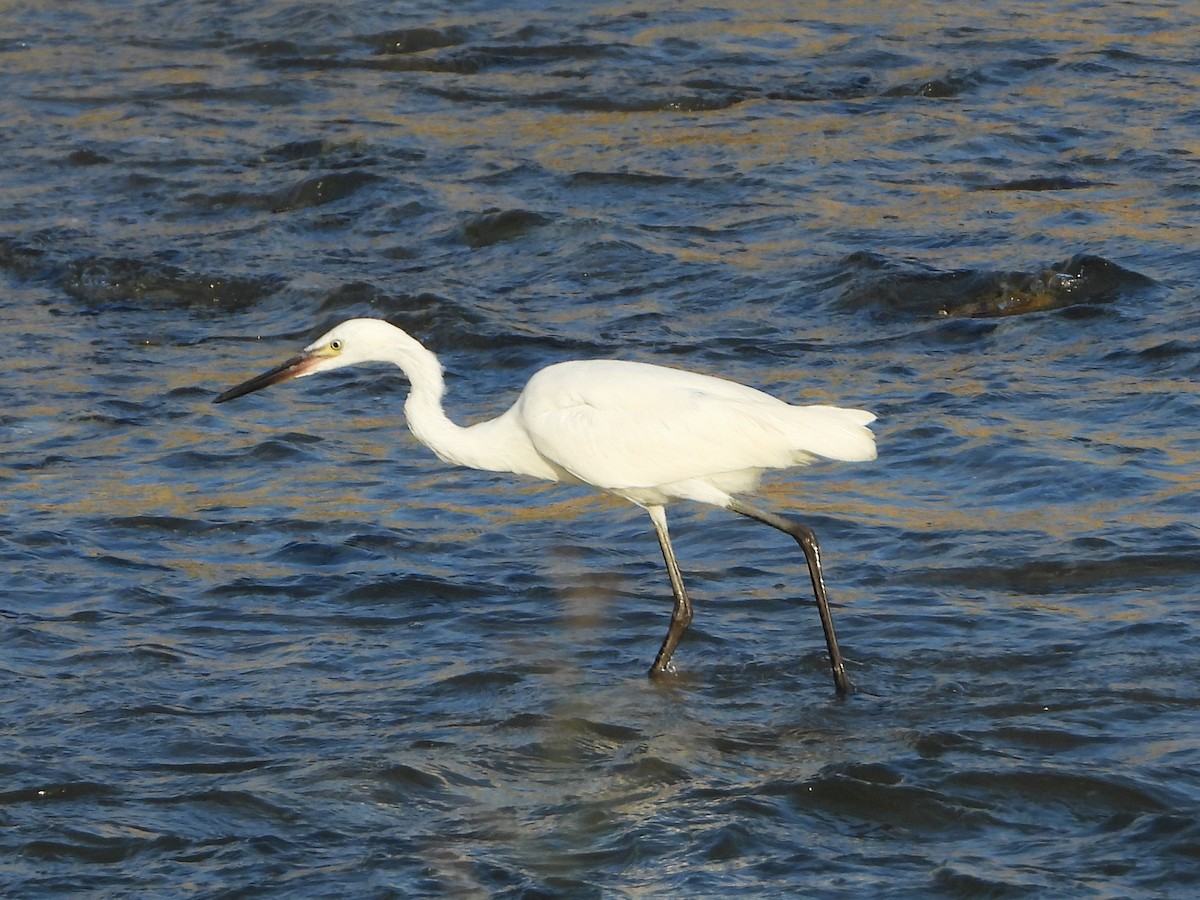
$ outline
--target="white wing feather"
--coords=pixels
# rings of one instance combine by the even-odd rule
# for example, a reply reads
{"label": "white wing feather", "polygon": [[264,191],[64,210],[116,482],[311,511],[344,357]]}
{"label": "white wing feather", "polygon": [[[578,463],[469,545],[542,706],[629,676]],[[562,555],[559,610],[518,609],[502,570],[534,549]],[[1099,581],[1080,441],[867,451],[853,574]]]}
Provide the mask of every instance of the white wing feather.
{"label": "white wing feather", "polygon": [[819,457],[847,460],[875,459],[874,438],[865,426],[876,418],[870,412],[823,406],[795,407],[755,389],[717,378],[660,366],[619,361],[577,361],[550,366],[533,376],[512,410],[541,456],[585,483],[616,492],[659,487],[687,480],[805,464]]}

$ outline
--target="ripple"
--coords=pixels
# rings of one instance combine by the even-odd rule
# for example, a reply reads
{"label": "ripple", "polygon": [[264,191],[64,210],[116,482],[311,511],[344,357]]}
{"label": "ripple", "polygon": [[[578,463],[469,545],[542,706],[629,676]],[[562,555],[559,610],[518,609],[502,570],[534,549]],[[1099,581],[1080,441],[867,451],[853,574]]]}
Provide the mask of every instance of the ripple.
{"label": "ripple", "polygon": [[[916,2],[896,18],[867,3],[785,10],[768,4],[516,5],[222,4],[219,23],[186,6],[81,3],[14,6],[2,39],[5,166],[0,171],[0,303],[8,337],[0,396],[0,558],[4,559],[1,835],[6,892],[20,897],[105,896],[722,896],[1190,896],[1200,858],[1197,609],[1200,323],[1194,300],[1196,228],[1194,9],[1033,3],[1013,9]],[[799,555],[716,510],[672,508],[672,529],[698,611],[674,679],[644,677],[670,611],[669,590],[642,511],[569,489],[454,468],[423,449],[404,428],[404,378],[372,366],[256,395],[234,411],[210,404],[216,389],[293,352],[342,318],[385,316],[431,344],[445,365],[453,414],[466,424],[493,414],[540,367],[577,356],[657,360],[765,386],[785,398],[873,409],[881,458],[866,466],[820,465],[768,479],[759,501],[814,524],[856,694],[834,699]]]}
{"label": "ripple", "polygon": [[474,249],[490,246],[497,243],[509,241],[525,236],[533,231],[550,223],[550,218],[528,210],[512,209],[508,210],[490,210],[473,217],[462,227],[467,244]]}

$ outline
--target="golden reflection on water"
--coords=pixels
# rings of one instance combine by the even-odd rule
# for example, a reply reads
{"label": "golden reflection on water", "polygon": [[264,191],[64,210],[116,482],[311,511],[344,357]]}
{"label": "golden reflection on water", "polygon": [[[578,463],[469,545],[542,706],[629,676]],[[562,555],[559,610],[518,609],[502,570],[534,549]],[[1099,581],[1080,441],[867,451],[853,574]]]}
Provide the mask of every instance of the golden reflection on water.
{"label": "golden reflection on water", "polygon": [[[876,115],[877,91],[962,73],[894,68],[866,99],[800,102],[766,99],[753,92],[727,108],[694,112],[559,110],[553,104],[493,105],[469,116],[394,119],[436,153],[472,146],[480,162],[505,167],[526,159],[564,177],[579,172],[652,173],[696,180],[734,170],[748,176],[770,172],[770,191],[746,185],[745,207],[798,216],[808,233],[842,234],[849,225],[876,233],[896,232],[903,247],[904,218],[921,217],[924,230],[954,235],[953,242],[932,252],[942,265],[966,265],[975,258],[995,259],[996,229],[1044,235],[1047,243],[1060,248],[1091,248],[1101,221],[1108,246],[1118,239],[1178,246],[1196,243],[1197,224],[1183,204],[1143,184],[1108,184],[1104,159],[1088,156],[1086,141],[1061,154],[1050,141],[1043,157],[1047,171],[1066,166],[1096,187],[1066,191],[979,191],[980,157],[1004,157],[1010,144],[1026,145],[1044,140],[1027,122],[1054,121],[1056,129],[1103,130],[1106,143],[1152,154],[1163,145],[1163,109],[1186,109],[1200,90],[1200,69],[1180,65],[1173,84],[1114,75],[1107,86],[1125,105],[1120,114],[1096,123],[1091,108],[1076,110],[1064,79],[1040,79],[1035,72],[1012,85],[988,85],[986,91],[1010,91],[1012,116],[990,100],[978,107],[970,98],[894,100]],[[634,45],[655,46],[669,40],[721,41],[732,53],[769,45],[775,62],[794,57],[797,82],[802,84],[811,59],[835,55],[852,44],[855,27],[915,39],[962,26],[961,15],[941,3],[909,4],[881,23],[878,5],[819,3],[799,11],[791,4],[752,1],[717,15],[718,21],[660,24],[653,18],[629,39]],[[982,33],[980,67],[1012,62],[1003,49],[1005,38],[1025,40],[1062,19],[1057,4],[1029,3],[1019,9],[973,9],[972,26]],[[1191,40],[1159,10],[1148,12],[1136,42],[1150,55],[1191,59]],[[556,79],[532,73],[459,76],[463,89],[533,96],[556,89]],[[1099,54],[1113,46],[1109,24],[1101,18],[1080,21],[1068,39],[1073,53],[1056,64],[1103,62]],[[839,181],[859,178],[852,162],[865,150],[873,156],[869,169],[893,174],[879,194],[890,199],[873,207],[860,190],[851,204],[839,198]],[[820,170],[827,189],[793,196],[779,193],[781,170],[800,161]],[[724,261],[740,267],[760,267],[790,252],[775,239],[759,244],[750,236],[739,254],[725,254]],[[455,206],[453,192],[462,191],[461,209],[479,209],[474,187],[446,185],[447,205]],[[1196,136],[1171,134],[1172,153],[1200,155]],[[507,134],[504,158],[487,159],[491,135]],[[669,251],[707,259],[705,248],[693,245]],[[830,22],[842,23],[848,30],[831,36]],[[664,160],[680,159],[679,169],[664,168]],[[759,85],[763,94],[787,85]],[[805,26],[805,19],[823,23],[820,29]],[[619,84],[599,88],[620,95]],[[912,116],[902,113],[905,101],[913,106]],[[1015,178],[1040,172],[1015,172]]]}
{"label": "golden reflection on water", "polygon": [[[1140,353],[1172,339],[1167,313],[1115,308],[1097,326],[1052,316],[1007,320],[994,340],[979,330],[943,352],[928,322],[854,336],[851,360],[837,360],[837,341],[864,320],[807,304],[784,326],[770,300],[806,277],[814,257],[863,250],[952,270],[979,260],[1026,270],[1081,251],[1154,257],[1156,244],[1196,247],[1195,195],[1173,197],[1092,153],[1089,141],[1190,166],[1200,142],[1171,128],[1195,110],[1194,35],[1172,25],[1180,4],[1136,7],[1137,34],[1110,36],[1102,3],[1066,23],[1055,5],[864,4],[751,0],[679,23],[678,4],[652,0],[588,10],[589,29],[619,19],[643,61],[664,104],[688,99],[689,41],[736,58],[747,99],[707,112],[570,112],[552,97],[622,98],[626,72],[588,86],[575,59],[463,75],[352,70],[367,52],[342,35],[295,38],[318,64],[273,70],[271,60],[166,38],[132,42],[126,22],[72,57],[60,40],[36,41],[4,62],[46,72],[36,114],[61,115],[62,155],[87,140],[111,154],[141,142],[179,146],[87,172],[108,190],[210,190],[204,169],[228,167],[230,191],[274,191],[306,163],[274,169],[249,162],[274,142],[320,135],[342,152],[361,136],[365,159],[395,139],[449,164],[408,170],[440,229],[492,207],[534,209],[730,282],[753,283],[761,310],[688,310],[687,284],[645,287],[616,270],[620,289],[517,311],[509,332],[585,340],[605,318],[640,312],[667,324],[638,346],[743,366],[727,373],[789,399],[875,409],[880,460],[769,476],[761,502],[817,524],[843,641],[865,691],[848,703],[827,704],[818,665],[788,681],[741,667],[783,665],[821,646],[803,561],[787,538],[725,512],[683,507],[672,514],[686,578],[695,575],[698,618],[673,685],[650,685],[644,675],[669,617],[670,592],[646,515],[610,497],[445,466],[406,433],[401,386],[364,402],[361,390],[327,391],[308,382],[248,404],[211,408],[209,398],[280,348],[233,342],[247,327],[298,329],[329,313],[316,286],[364,276],[392,294],[465,282],[488,255],[455,246],[415,278],[370,264],[393,231],[341,232],[336,209],[299,213],[243,252],[224,237],[199,253],[197,233],[275,216],[255,209],[151,214],[116,233],[45,214],[59,264],[104,251],[145,258],[177,249],[198,271],[274,251],[281,278],[309,268],[281,295],[234,310],[99,307],[60,296],[11,306],[10,331],[30,344],[12,371],[30,400],[0,418],[15,447],[0,460],[6,545],[34,599],[7,604],[16,729],[31,762],[17,777],[82,784],[82,803],[8,805],[23,824],[30,877],[52,892],[87,859],[134,860],[97,877],[154,882],[218,883],[292,865],[299,877],[370,878],[469,893],[573,883],[655,897],[698,883],[830,883],[827,877],[929,886],[1101,885],[1096,867],[1127,873],[1127,837],[1154,839],[1151,856],[1182,859],[1193,848],[1161,826],[1188,814],[1179,748],[1188,724],[1188,563],[1161,590],[1120,566],[1152,565],[1180,542],[1126,537],[1146,528],[1186,533],[1200,455],[1188,415],[1196,407],[1191,333],[1175,357]],[[1007,76],[1045,37],[1069,65],[1111,67],[1112,116],[1078,108],[1036,74]],[[982,90],[943,100],[880,93],[968,72],[892,64],[875,73],[858,33],[879,53],[952,45],[953,59],[987,74]],[[219,131],[230,109],[204,95],[287,81],[296,93],[239,141]],[[730,191],[716,202],[621,205],[638,189],[591,189],[581,172],[664,174],[646,192]],[[1031,167],[1013,178],[1069,171],[1097,186],[1067,191],[982,191],[981,173],[1005,172],[1009,153]],[[426,84],[484,98],[453,100],[461,115],[399,116],[397,92]],[[448,398],[460,422],[501,410],[514,393],[471,396],[487,379],[471,372]],[[769,100],[768,91],[809,87],[813,71],[846,86],[870,77],[864,99]],[[293,242],[335,243],[344,235],[371,248],[363,268],[304,259]],[[461,603],[403,594],[408,572],[474,587]],[[788,345],[776,362],[738,363],[730,347],[761,333]],[[1013,784],[1068,769],[1089,771],[1044,802]],[[1138,48],[1169,75],[1152,84],[1103,51]],[[513,295],[481,289],[464,304],[487,318],[514,309]],[[772,852],[804,829],[829,842],[782,861]],[[785,620],[760,618],[755,599],[802,598]],[[149,795],[148,824],[140,831],[109,821]],[[92,74],[128,66],[127,99]],[[318,811],[325,864],[304,872]],[[473,618],[492,601],[518,607],[480,628]],[[1180,867],[1133,872],[1139,883],[1169,883]],[[887,854],[910,867],[898,877],[868,871]],[[141,343],[156,326],[199,344]],[[935,798],[903,821],[891,813],[907,798]],[[796,343],[811,340],[823,352],[810,371]],[[393,598],[357,588],[375,580],[401,587]],[[629,609],[650,610],[646,634],[631,629]],[[225,32],[234,42],[259,36],[237,21]],[[492,40],[500,8],[471,37]],[[540,239],[497,248],[522,258]],[[1114,337],[1112,359],[1086,342]],[[268,103],[235,101],[236,116]]]}
{"label": "golden reflection on water", "polygon": [[[784,260],[791,270],[818,235],[863,229],[882,242],[889,230],[898,235],[894,245],[915,257],[934,256],[945,269],[996,256],[996,232],[1039,233],[1054,250],[1093,247],[1100,222],[1106,243],[1197,245],[1196,217],[1145,183],[1105,184],[1104,159],[1090,159],[1085,141],[1062,156],[1047,142],[1045,166],[1070,165],[1098,186],[1074,191],[976,191],[980,156],[1004,156],[1006,146],[1041,141],[1024,123],[1038,118],[1105,134],[1105,145],[1150,152],[1161,146],[1168,123],[1162,110],[1187,109],[1200,88],[1200,68],[1180,64],[1171,84],[1115,75],[1107,86],[1125,107],[1100,123],[1073,108],[1062,79],[1029,78],[985,90],[1012,92],[1011,114],[991,100],[978,106],[969,95],[944,101],[913,97],[875,114],[876,98],[797,102],[754,95],[723,109],[679,113],[563,110],[550,103],[476,105],[475,115],[410,117],[391,114],[365,95],[360,109],[328,109],[335,120],[394,124],[415,136],[431,157],[473,146],[475,166],[508,167],[527,160],[563,178],[585,171],[675,175],[702,192],[706,176],[736,171],[747,176],[742,200],[723,222],[674,222],[721,228],[765,216],[794,216],[799,224],[794,244],[773,228],[739,232],[737,254],[646,235],[643,246],[655,252],[758,271]],[[31,513],[85,519],[150,515],[190,518],[201,508],[253,519],[255,509],[290,510],[296,519],[335,520],[351,514],[386,524],[411,522],[412,511],[398,507],[407,495],[427,516],[439,512],[472,518],[478,526],[445,528],[443,539],[453,543],[488,529],[548,518],[573,521],[617,504],[574,493],[560,499],[547,487],[517,480],[470,477],[469,488],[447,489],[446,482],[464,477],[441,464],[403,432],[402,397],[378,415],[305,420],[302,404],[291,421],[257,425],[246,414],[232,414],[239,434],[224,448],[206,448],[210,426],[173,423],[147,433],[119,426],[95,429],[77,451],[90,462],[0,474],[25,481],[35,497]],[[1108,530],[1169,527],[1193,487],[1190,475],[1200,461],[1194,442],[1093,425],[1082,442],[1070,419],[1029,422],[993,409],[968,420],[945,419],[942,423],[971,449],[1016,437],[1026,446],[1031,466],[1050,460],[1115,467],[1113,451],[1164,455],[1155,492],[1147,497],[1077,495],[1070,504],[965,507],[938,484],[915,478],[888,461],[888,420],[877,424],[882,455],[873,468],[839,467],[772,477],[763,487],[764,499],[780,509],[895,527],[903,531],[973,534],[1037,530],[1054,542]],[[854,52],[852,33],[836,34],[826,23],[871,28],[914,40],[961,24],[961,14],[942,3],[908,4],[880,24],[880,9],[861,4],[749,2],[721,15],[716,39],[710,21],[665,25],[651,15],[631,43],[651,47],[676,39],[722,44],[732,53],[769,44],[774,60],[794,58],[797,83],[803,83],[807,60]],[[325,465],[288,466],[287,475],[180,464],[173,482],[150,481],[131,465],[148,439],[157,455],[215,452],[274,438],[285,442],[291,432],[320,435]],[[1018,10],[974,10],[984,40],[980,66],[1004,61],[1004,36],[1026,37],[1061,17],[1053,3],[1026,3]],[[1138,43],[1150,56],[1191,60],[1193,37],[1171,26],[1166,7],[1144,9]],[[862,372],[824,372],[819,389],[796,391],[789,399],[874,408],[872,384]],[[463,88],[530,97],[551,88],[557,75],[492,73],[456,77]],[[986,393],[989,387],[964,358],[939,361],[938,388],[965,400]],[[448,209],[478,211],[505,200],[468,179],[431,185]],[[1106,23],[1081,19],[1069,40],[1087,45],[1068,62],[1094,62],[1113,42]],[[95,368],[61,367],[48,374],[57,396],[85,397],[92,391]],[[860,190],[851,198],[841,187],[858,177],[855,159],[870,152],[870,169],[889,179],[876,205]],[[1106,374],[1110,392],[1167,394],[1195,386]],[[195,386],[197,370],[183,364],[160,366],[155,374],[164,393]],[[947,247],[906,247],[904,220],[921,217],[924,231],[947,234]],[[822,191],[779,190],[798,160],[821,173]],[[91,132],[101,137],[119,122],[113,107],[81,112]],[[546,318],[568,326],[596,314],[589,304],[562,304]],[[909,87],[953,73],[892,68],[887,77]],[[397,459],[399,445],[407,472],[357,471],[356,460]],[[629,312],[664,313],[664,297],[646,294],[625,300]],[[757,373],[761,385],[790,385],[798,374],[783,366]],[[1172,133],[1172,153],[1200,155],[1200,138]],[[25,420],[52,419],[60,407],[34,401],[21,411]],[[144,71],[148,84],[179,83],[163,62]],[[36,46],[12,58],[23,66],[47,66],[46,51]],[[87,359],[106,352],[83,341],[57,350]],[[59,338],[44,322],[20,321],[25,332]],[[1006,387],[1014,393],[1043,389],[1014,377]],[[201,566],[179,555],[171,565]],[[270,563],[238,561],[247,571]],[[505,134],[502,151],[491,136]],[[379,481],[403,485],[381,491]]]}
{"label": "golden reflection on water", "polygon": [[[318,443],[328,463],[288,466],[285,473],[247,461],[244,471],[227,466],[207,471],[200,460],[176,469],[178,478],[165,482],[152,472],[143,478],[130,443],[149,438],[142,429],[115,426],[101,430],[86,441],[88,463],[48,463],[44,468],[0,473],[25,482],[24,496],[48,498],[30,505],[27,520],[32,528],[40,519],[97,520],[115,517],[166,516],[191,519],[201,510],[222,510],[223,517],[253,521],[259,509],[315,521],[362,517],[388,528],[419,518],[475,523],[466,527],[441,524],[423,539],[453,543],[470,539],[485,531],[552,519],[581,534],[591,527],[586,520],[622,507],[624,502],[573,489],[559,494],[553,486],[507,476],[465,474],[441,463],[406,433],[402,414],[389,410],[380,414],[393,420],[382,428],[378,416],[327,417],[311,424],[311,433],[331,432]],[[888,461],[888,420],[876,424],[882,453],[878,462],[860,465],[820,463],[814,470],[768,475],[760,492],[765,502],[802,518],[806,514],[923,533],[963,534],[1041,532],[1048,541],[1066,543],[1081,534],[1102,533],[1117,525],[1135,529],[1168,528],[1178,520],[1174,511],[1195,489],[1190,473],[1200,467],[1200,449],[1182,434],[1174,443],[1117,427],[1097,427],[1081,442],[1071,419],[1028,422],[995,408],[984,418],[941,420],[971,446],[985,448],[1017,436],[1028,443],[1030,465],[1061,461],[1111,467],[1111,452],[1164,454],[1153,495],[1137,497],[1076,495],[1070,503],[1005,505],[1002,497],[987,507],[967,508],[938,483],[915,478]],[[191,450],[216,452],[286,437],[306,427],[302,414],[293,423],[283,414],[273,426],[239,415],[229,447],[206,448],[210,425],[186,419],[154,431],[155,453],[164,457]],[[946,384],[963,397],[979,396],[987,386],[964,369],[946,373]],[[178,555],[160,562],[192,571],[196,577],[218,577],[187,556],[185,540]],[[248,558],[226,562],[222,579],[239,570],[260,574],[277,566]],[[1190,386],[1130,379],[1122,389],[1163,394]],[[374,464],[367,473],[356,470],[356,460],[387,460],[398,456],[406,460],[403,473]],[[78,393],[77,372],[60,371],[61,389]],[[1035,387],[1013,383],[1015,392]],[[968,366],[970,360],[951,361],[951,365]]]}

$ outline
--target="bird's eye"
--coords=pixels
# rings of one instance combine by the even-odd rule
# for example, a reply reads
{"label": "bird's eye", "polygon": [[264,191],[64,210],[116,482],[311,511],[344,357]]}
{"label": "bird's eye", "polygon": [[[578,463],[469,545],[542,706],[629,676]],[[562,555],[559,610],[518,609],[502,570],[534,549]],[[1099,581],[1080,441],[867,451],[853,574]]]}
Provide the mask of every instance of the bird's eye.
{"label": "bird's eye", "polygon": [[343,347],[343,341],[340,339],[334,339],[329,342],[329,349],[336,351],[340,351]]}

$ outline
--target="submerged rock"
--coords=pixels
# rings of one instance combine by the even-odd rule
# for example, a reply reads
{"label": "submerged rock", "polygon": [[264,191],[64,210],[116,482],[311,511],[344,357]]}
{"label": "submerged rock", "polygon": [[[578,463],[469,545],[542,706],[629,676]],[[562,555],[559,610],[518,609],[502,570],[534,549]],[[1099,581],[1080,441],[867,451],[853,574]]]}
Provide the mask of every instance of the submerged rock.
{"label": "submerged rock", "polygon": [[1108,303],[1151,286],[1154,280],[1098,256],[1081,254],[1034,272],[973,270],[939,271],[906,271],[884,258],[871,254],[854,254],[845,262],[859,270],[851,286],[843,292],[842,303],[852,308],[874,308],[882,312],[927,316],[982,318],[1018,315],[1080,305]]}

